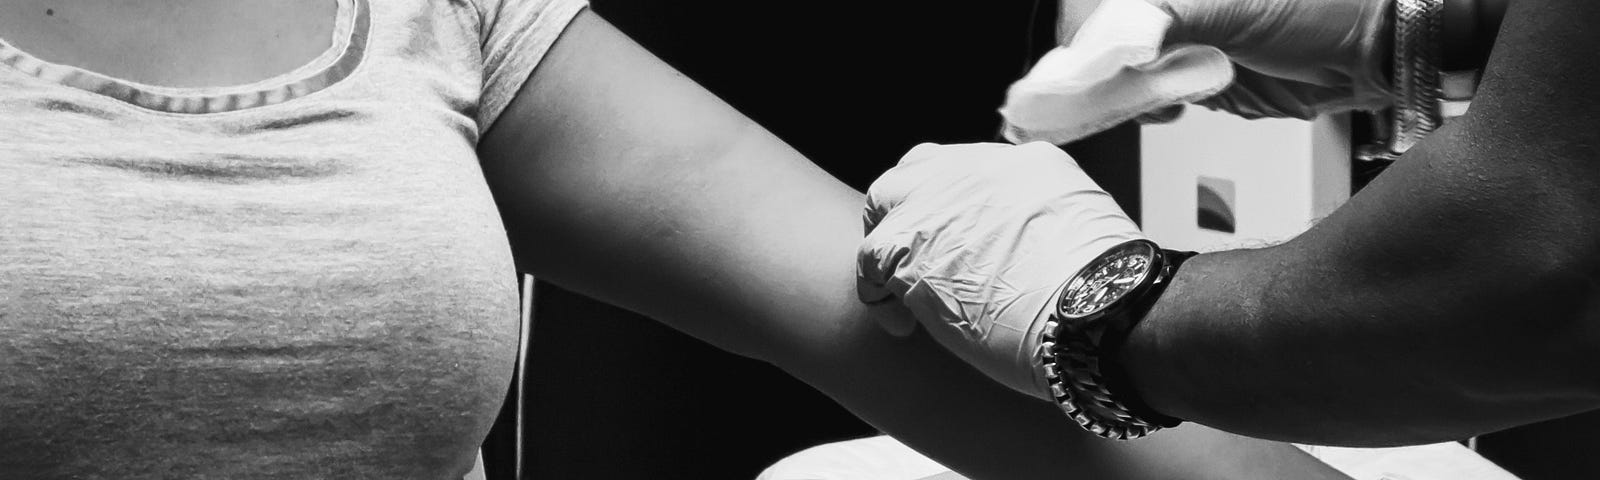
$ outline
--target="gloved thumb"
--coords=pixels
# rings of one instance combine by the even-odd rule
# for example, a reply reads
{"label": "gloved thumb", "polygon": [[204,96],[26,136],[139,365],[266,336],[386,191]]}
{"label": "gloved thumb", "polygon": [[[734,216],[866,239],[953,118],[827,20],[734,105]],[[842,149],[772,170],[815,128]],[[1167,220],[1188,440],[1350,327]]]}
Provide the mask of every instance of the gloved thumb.
{"label": "gloved thumb", "polygon": [[[874,316],[874,320],[885,332],[898,337],[910,336],[917,329],[917,319],[892,301],[896,299],[896,293],[886,285],[886,279],[892,278],[894,271],[885,269],[880,262],[880,254],[894,256],[892,246],[882,247],[875,247],[868,241],[858,255],[858,264],[856,285],[858,300],[869,305],[881,305],[880,309],[894,308],[892,311],[884,311]],[[894,257],[894,262],[898,263],[899,259]]]}
{"label": "gloved thumb", "polygon": [[911,251],[910,246],[896,241],[892,236],[880,233],[867,235],[857,253],[857,279],[856,283],[858,300],[866,304],[876,304],[889,301],[899,293],[890,287],[890,283],[901,268],[907,268],[905,264]]}

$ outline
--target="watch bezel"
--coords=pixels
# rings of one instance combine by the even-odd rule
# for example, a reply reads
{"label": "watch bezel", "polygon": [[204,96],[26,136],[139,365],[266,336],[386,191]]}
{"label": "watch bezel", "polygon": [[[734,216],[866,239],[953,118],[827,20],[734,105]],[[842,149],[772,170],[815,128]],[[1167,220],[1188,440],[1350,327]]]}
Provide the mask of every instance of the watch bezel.
{"label": "watch bezel", "polygon": [[[1117,310],[1125,297],[1136,294],[1148,286],[1161,268],[1162,254],[1160,247],[1148,240],[1134,240],[1122,243],[1107,250],[1077,272],[1063,288],[1056,306],[1056,312],[1062,319],[1081,324],[1091,322]],[[1119,257],[1125,256],[1130,250],[1145,257],[1144,268],[1134,277],[1133,286],[1126,289],[1117,297],[1104,302],[1099,308],[1083,313],[1072,313],[1078,310],[1067,303],[1079,297],[1073,294],[1073,289],[1086,286],[1087,278],[1104,265]]]}

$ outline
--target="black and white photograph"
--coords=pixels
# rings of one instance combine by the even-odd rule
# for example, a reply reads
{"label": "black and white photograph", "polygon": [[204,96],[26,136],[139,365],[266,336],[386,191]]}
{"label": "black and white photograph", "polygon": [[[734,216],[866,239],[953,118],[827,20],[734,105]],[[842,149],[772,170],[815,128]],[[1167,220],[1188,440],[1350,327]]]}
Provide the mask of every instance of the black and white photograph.
{"label": "black and white photograph", "polygon": [[1600,480],[1600,84],[1600,2],[1589,0],[892,0],[834,3],[731,0],[0,0],[0,480]]}

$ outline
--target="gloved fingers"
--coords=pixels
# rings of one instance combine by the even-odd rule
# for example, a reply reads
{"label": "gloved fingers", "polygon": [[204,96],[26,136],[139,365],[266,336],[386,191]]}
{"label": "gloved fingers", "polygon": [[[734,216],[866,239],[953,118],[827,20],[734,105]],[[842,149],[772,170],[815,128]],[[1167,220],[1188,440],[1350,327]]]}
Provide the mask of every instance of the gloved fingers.
{"label": "gloved fingers", "polygon": [[930,274],[907,292],[905,302],[936,342],[986,375],[1014,390],[1048,400],[1048,388],[1034,366],[1033,353],[1037,350],[1043,325],[1038,314],[1049,306],[1049,296],[1055,289],[1025,292],[993,290],[991,282],[984,281],[976,283],[970,274],[947,276]]}
{"label": "gloved fingers", "polygon": [[[1005,162],[1033,150],[1029,148],[998,144],[937,145],[932,143],[919,145],[908,152],[897,165],[878,178],[868,189],[863,215],[865,238],[858,252],[858,298],[867,304],[881,302],[891,296],[902,294],[905,286],[896,285],[895,277],[912,259],[908,257],[927,239],[914,228],[891,228],[880,231],[879,226],[893,216],[896,210],[919,188],[936,193],[948,193],[953,181],[960,181]],[[1058,155],[1066,156],[1051,146]],[[900,217],[917,214],[913,211]]]}
{"label": "gloved fingers", "polygon": [[981,158],[993,155],[998,151],[1002,151],[1013,146],[1006,143],[984,143],[947,144],[923,143],[912,148],[898,161],[895,170],[904,167],[910,167],[916,164],[943,158],[957,157],[974,158]]}
{"label": "gloved fingers", "polygon": [[860,301],[867,304],[873,304],[885,302],[897,296],[903,296],[907,287],[896,282],[897,276],[904,276],[904,269],[914,268],[911,264],[914,260],[911,255],[919,247],[918,236],[915,232],[890,232],[886,230],[867,235],[858,250],[857,259],[857,294]]}
{"label": "gloved fingers", "polygon": [[1213,46],[1231,52],[1231,47],[1236,46],[1241,40],[1255,37],[1257,26],[1251,23],[1242,23],[1241,20],[1260,20],[1256,11],[1259,4],[1252,0],[1144,0],[1162,11],[1172,19],[1164,33],[1163,46],[1186,44],[1197,44]]}
{"label": "gloved fingers", "polygon": [[928,144],[923,144],[914,148],[900,159],[900,164],[884,172],[870,185],[866,192],[863,213],[864,234],[871,235],[888,215],[903,202],[917,183],[919,177],[908,173],[902,166],[929,156],[917,154]]}
{"label": "gloved fingers", "polygon": [[885,267],[880,265],[885,261],[880,257],[886,253],[880,253],[878,246],[870,245],[864,245],[858,255],[858,262],[856,287],[858,299],[862,303],[870,305],[888,302],[894,298],[894,291],[889,288],[885,279],[892,278],[893,272],[885,272]]}
{"label": "gloved fingers", "polygon": [[1342,110],[1334,106],[1351,98],[1350,88],[1321,86],[1274,77],[1246,68],[1236,66],[1234,82],[1220,94],[1194,103],[1211,109],[1227,111],[1247,119],[1270,118],[1292,118],[1308,120],[1322,113]]}
{"label": "gloved fingers", "polygon": [[1159,9],[1172,19],[1164,34],[1164,45],[1171,45],[1183,43],[1196,43],[1213,45],[1196,39],[1192,25],[1196,23],[1193,19],[1195,9],[1192,1],[1174,0],[1144,0],[1149,4]]}
{"label": "gloved fingers", "polygon": [[1144,0],[1166,12],[1173,18],[1164,38],[1167,46],[1190,43],[1208,45],[1222,49],[1237,64],[1274,78],[1325,87],[1340,87],[1369,99],[1348,99],[1342,102],[1370,102],[1373,95],[1386,87],[1383,49],[1377,47],[1393,33],[1385,29],[1384,14],[1391,2],[1372,0]]}
{"label": "gloved fingers", "polygon": [[1199,44],[1219,48],[1241,63],[1283,67],[1283,74],[1323,76],[1325,68],[1307,68],[1323,65],[1343,65],[1342,61],[1355,52],[1346,46],[1353,38],[1359,17],[1350,7],[1351,2],[1377,5],[1385,2],[1374,0],[1144,0],[1170,16],[1172,20],[1165,32],[1164,45]]}
{"label": "gloved fingers", "polygon": [[[1015,153],[1029,155],[1029,157],[1018,157],[1025,158],[1036,164],[1023,164],[1018,166],[1023,172],[1038,168],[1049,167],[1053,170],[1060,169],[1074,180],[1083,180],[1094,183],[1083,170],[1078,161],[1059,146],[1046,142],[1031,142],[1013,147]],[[1035,175],[1027,175],[1023,178],[1032,177]]]}
{"label": "gloved fingers", "polygon": [[941,160],[958,162],[981,161],[1001,155],[1010,145],[994,143],[983,143],[948,145],[925,143],[914,147],[905,154],[894,167],[887,171],[871,184],[866,193],[866,204],[863,215],[864,231],[869,234],[874,231],[879,223],[911,194],[912,190],[926,184],[939,173],[939,166],[934,164]]}
{"label": "gloved fingers", "polygon": [[1150,125],[1171,123],[1181,117],[1184,112],[1184,105],[1173,105],[1151,112],[1143,114],[1135,119],[1139,124],[1146,125]]}
{"label": "gloved fingers", "polygon": [[871,278],[866,274],[858,271],[856,286],[858,301],[864,304],[871,305],[886,303],[894,299],[894,293],[885,285]]}
{"label": "gloved fingers", "polygon": [[933,143],[923,143],[913,147],[897,161],[896,165],[879,176],[866,190],[869,220],[873,223],[880,220],[903,201],[913,188],[923,181],[924,175],[913,167],[942,156],[952,147]]}

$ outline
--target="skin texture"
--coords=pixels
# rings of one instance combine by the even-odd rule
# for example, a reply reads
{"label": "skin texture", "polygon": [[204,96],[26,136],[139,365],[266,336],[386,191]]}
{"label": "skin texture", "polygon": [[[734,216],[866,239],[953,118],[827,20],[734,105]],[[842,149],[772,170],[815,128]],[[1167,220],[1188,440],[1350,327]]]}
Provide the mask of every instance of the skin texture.
{"label": "skin texture", "polygon": [[309,62],[329,48],[336,5],[334,0],[285,0],[269,2],[239,2],[231,0],[150,0],[107,2],[95,0],[8,0],[0,5],[0,35],[15,46],[43,59],[146,84],[174,87],[224,86],[246,84],[288,72]]}
{"label": "skin texture", "polygon": [[1600,338],[1597,334],[1594,276],[1600,243],[1600,163],[1595,163],[1600,136],[1591,119],[1599,106],[1600,68],[1589,59],[1599,39],[1600,4],[1578,0],[1530,0],[1511,4],[1486,76],[1469,115],[1431,136],[1337,212],[1291,242],[1271,248],[1203,255],[1186,264],[1171,288],[1131,337],[1121,356],[1141,394],[1159,411],[1253,436],[1326,444],[1387,445],[1452,439],[1585,411],[1600,405]]}
{"label": "skin texture", "polygon": [[1105,442],[1081,432],[1051,405],[1010,392],[949,356],[924,335],[897,339],[880,330],[874,321],[907,314],[895,307],[867,307],[855,301],[855,251],[861,239],[861,195],[836,181],[780,141],[637,46],[595,16],[585,13],[569,28],[479,148],[485,172],[502,210],[521,268],[545,280],[648,315],[730,351],[772,362],[825,392],[868,421],[974,479],[1081,478],[1314,479],[1344,477],[1288,445],[1241,438],[1201,427],[1185,427],[1159,439],[1134,443]]}

